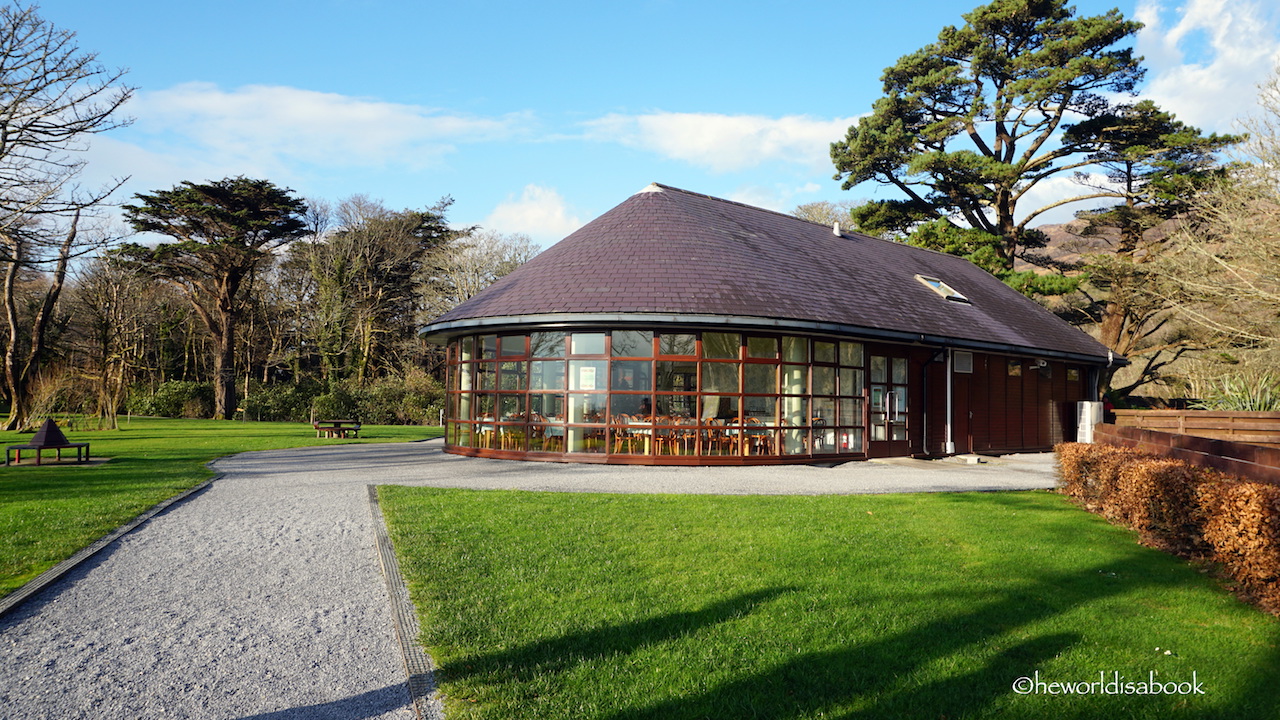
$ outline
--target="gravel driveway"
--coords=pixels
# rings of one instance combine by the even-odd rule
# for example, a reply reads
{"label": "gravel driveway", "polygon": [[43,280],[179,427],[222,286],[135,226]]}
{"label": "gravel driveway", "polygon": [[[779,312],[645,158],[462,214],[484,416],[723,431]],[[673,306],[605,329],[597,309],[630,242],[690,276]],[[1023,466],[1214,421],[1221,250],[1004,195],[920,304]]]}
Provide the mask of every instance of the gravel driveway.
{"label": "gravel driveway", "polygon": [[835,467],[651,468],[513,462],[463,458],[441,453],[441,441],[387,445],[342,445],[240,454],[213,463],[222,476],[204,489],[140,526],[0,620],[0,718],[19,718],[414,719],[386,584],[381,573],[367,488],[369,483],[565,491],[801,494],[1024,489],[1053,487],[1052,456],[1023,454],[980,465],[906,460],[851,463]]}

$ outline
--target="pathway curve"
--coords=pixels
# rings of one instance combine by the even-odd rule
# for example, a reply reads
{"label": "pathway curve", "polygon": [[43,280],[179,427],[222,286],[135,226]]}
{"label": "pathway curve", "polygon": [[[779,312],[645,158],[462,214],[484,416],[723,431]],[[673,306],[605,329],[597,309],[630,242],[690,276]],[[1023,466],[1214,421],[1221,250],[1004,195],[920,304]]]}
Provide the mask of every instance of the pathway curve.
{"label": "pathway curve", "polygon": [[568,491],[757,493],[839,493],[1052,487],[1052,468],[1044,456],[1021,456],[978,466],[917,462],[851,463],[833,468],[652,468],[506,462],[443,455],[436,441],[393,445],[346,445],[246,453],[213,463],[222,476],[205,489],[145,523],[0,620],[0,717],[31,718],[408,719],[414,718],[386,586],[381,575],[367,488],[369,483]]}

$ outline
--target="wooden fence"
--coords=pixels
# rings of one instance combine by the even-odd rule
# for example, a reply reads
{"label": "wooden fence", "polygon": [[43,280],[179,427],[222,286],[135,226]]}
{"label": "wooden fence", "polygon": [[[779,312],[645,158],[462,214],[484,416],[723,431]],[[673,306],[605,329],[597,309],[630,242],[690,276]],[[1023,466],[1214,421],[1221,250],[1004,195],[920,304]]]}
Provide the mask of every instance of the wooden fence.
{"label": "wooden fence", "polygon": [[1193,465],[1212,468],[1227,474],[1259,482],[1280,485],[1280,448],[1247,443],[1172,433],[1129,426],[1097,424],[1094,430],[1094,442],[1138,449],[1151,454],[1185,461]]}
{"label": "wooden fence", "polygon": [[1183,410],[1115,410],[1115,425],[1204,438],[1213,438],[1276,448],[1280,448],[1280,412],[1238,412]]}

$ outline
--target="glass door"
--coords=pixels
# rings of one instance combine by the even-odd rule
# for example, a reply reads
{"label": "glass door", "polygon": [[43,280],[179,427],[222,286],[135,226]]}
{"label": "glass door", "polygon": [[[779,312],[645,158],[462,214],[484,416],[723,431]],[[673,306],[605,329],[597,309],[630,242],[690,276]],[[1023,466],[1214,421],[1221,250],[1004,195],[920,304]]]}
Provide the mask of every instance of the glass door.
{"label": "glass door", "polygon": [[909,405],[908,384],[908,359],[904,357],[883,356],[871,355],[869,366],[870,407],[869,411],[870,430],[869,457],[897,456],[910,454],[910,446],[908,438],[908,409]]}

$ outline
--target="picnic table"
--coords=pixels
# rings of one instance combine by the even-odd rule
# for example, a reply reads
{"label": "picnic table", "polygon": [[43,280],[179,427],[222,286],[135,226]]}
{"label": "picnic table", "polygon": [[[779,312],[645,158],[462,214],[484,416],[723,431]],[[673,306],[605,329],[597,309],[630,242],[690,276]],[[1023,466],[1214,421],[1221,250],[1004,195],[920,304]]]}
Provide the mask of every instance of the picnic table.
{"label": "picnic table", "polygon": [[361,427],[361,423],[353,420],[319,420],[312,423],[317,433],[316,437],[337,438],[358,437],[358,433]]}

